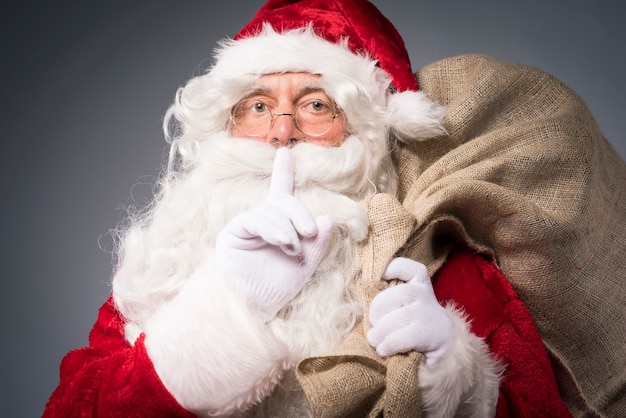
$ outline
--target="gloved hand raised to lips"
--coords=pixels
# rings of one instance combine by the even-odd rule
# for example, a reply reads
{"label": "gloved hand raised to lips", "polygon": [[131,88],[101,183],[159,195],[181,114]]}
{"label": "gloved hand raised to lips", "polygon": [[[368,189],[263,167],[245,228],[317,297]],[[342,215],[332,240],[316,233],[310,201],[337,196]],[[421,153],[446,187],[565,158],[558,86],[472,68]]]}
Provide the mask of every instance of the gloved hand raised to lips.
{"label": "gloved hand raised to lips", "polygon": [[334,228],[334,221],[328,216],[320,216],[315,219],[305,205],[294,196],[293,189],[294,171],[293,158],[289,149],[285,147],[277,149],[274,163],[269,196],[267,200],[235,216],[218,235],[216,243],[216,250],[217,265],[226,279],[232,282],[234,288],[247,297],[252,306],[258,310],[266,321],[273,319],[282,308],[297,295],[311,277],[324,256]]}

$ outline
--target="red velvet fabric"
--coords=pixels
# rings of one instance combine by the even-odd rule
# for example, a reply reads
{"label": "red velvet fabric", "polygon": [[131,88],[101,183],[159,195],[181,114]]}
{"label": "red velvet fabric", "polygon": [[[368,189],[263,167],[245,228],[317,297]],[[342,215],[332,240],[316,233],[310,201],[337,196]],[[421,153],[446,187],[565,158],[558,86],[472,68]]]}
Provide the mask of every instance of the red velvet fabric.
{"label": "red velvet fabric", "polygon": [[418,90],[417,82],[411,66],[409,56],[403,40],[395,27],[373,4],[365,0],[270,0],[258,10],[251,21],[240,30],[235,39],[253,36],[259,32],[264,22],[269,23],[276,31],[281,32],[285,30],[304,27],[311,23],[316,32],[329,42],[336,43],[347,38],[350,50],[356,53],[366,53],[378,61],[379,65],[392,77],[394,87],[397,91]]}
{"label": "red velvet fabric", "polygon": [[[463,249],[452,252],[448,260],[434,278],[435,291],[441,302],[453,301],[466,312],[471,321],[472,332],[486,340],[493,354],[502,360],[507,367],[500,389],[496,417],[566,417],[571,416],[560,398],[547,354],[529,313],[504,276],[492,263],[481,256]],[[142,336],[132,348],[124,340],[121,319],[110,298],[100,309],[97,321],[90,334],[90,345],[70,352],[62,361],[60,369],[60,383],[48,401],[43,417],[194,417],[177,403],[160,381],[146,352]]]}
{"label": "red velvet fabric", "polygon": [[433,279],[435,292],[441,303],[452,301],[466,313],[471,322],[471,329],[473,333],[482,338],[488,343],[491,353],[507,366],[501,383],[496,417],[552,417],[571,417],[571,414],[560,397],[553,371],[548,355],[529,312],[506,278],[493,263],[482,256],[464,249],[452,252],[447,261]]}
{"label": "red velvet fabric", "polygon": [[89,336],[90,345],[70,352],[64,358],[60,367],[60,383],[48,401],[43,416],[44,418],[97,417],[195,417],[183,409],[162,384],[146,351],[143,341],[143,335],[137,341],[134,347],[130,347],[124,339],[121,319],[114,307],[111,298],[100,308],[98,318]]}

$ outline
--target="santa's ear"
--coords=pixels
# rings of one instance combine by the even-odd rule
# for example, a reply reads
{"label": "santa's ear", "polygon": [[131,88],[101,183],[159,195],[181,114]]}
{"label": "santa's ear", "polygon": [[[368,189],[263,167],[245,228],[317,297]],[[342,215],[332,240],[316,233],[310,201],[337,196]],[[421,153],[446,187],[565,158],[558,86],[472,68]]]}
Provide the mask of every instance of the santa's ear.
{"label": "santa's ear", "polygon": [[446,108],[429,99],[423,92],[417,91],[405,91],[401,93],[390,94],[388,100],[388,106],[390,114],[389,126],[398,139],[407,142],[418,140],[423,140],[447,134],[443,122]]}

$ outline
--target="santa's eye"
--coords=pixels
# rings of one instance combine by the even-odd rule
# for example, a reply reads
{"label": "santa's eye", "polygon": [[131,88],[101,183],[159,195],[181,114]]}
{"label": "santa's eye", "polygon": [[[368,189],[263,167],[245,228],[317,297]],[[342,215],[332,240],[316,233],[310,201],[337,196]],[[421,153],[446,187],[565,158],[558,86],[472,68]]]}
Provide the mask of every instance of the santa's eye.
{"label": "santa's eye", "polygon": [[251,109],[252,111],[260,113],[268,111],[267,110],[267,106],[265,103],[261,102],[254,102],[251,107]]}
{"label": "santa's eye", "polygon": [[329,105],[326,103],[322,101],[318,100],[314,100],[305,104],[306,106],[306,110],[313,112],[328,112],[331,110]]}
{"label": "santa's eye", "polygon": [[235,120],[240,121],[246,121],[250,119],[256,119],[260,118],[271,117],[271,112],[268,105],[264,102],[257,99],[249,99],[241,102],[234,107],[233,112],[233,116]]}
{"label": "santa's eye", "polygon": [[310,104],[313,109],[316,110],[322,110],[325,108],[325,104],[321,102],[317,101],[315,101]]}
{"label": "santa's eye", "polygon": [[324,101],[318,99],[314,99],[305,102],[301,104],[298,108],[299,113],[306,113],[311,115],[315,115],[319,116],[324,115],[328,115],[333,113],[333,109],[329,104]]}

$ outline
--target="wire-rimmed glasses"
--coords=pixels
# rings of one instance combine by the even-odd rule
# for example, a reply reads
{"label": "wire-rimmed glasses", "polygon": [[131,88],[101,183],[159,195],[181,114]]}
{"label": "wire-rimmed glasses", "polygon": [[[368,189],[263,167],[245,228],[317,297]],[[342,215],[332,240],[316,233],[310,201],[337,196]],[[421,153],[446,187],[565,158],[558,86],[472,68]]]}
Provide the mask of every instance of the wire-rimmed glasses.
{"label": "wire-rimmed glasses", "polygon": [[330,131],[338,114],[336,110],[330,104],[323,100],[314,98],[306,100],[297,106],[293,113],[282,113],[272,112],[269,105],[257,98],[251,98],[242,101],[235,105],[231,114],[231,119],[233,124],[241,134],[248,136],[262,136],[268,133],[272,126],[276,117],[283,116],[289,116],[293,118],[296,128],[302,132],[305,136],[312,137],[319,137],[324,135]]}

